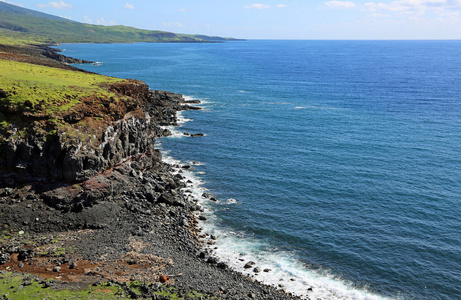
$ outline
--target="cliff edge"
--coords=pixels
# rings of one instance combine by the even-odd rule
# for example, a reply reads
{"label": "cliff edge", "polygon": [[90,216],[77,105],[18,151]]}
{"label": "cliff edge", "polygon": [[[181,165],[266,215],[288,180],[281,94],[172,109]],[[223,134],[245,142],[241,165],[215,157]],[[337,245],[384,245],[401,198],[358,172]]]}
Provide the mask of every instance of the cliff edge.
{"label": "cliff edge", "polygon": [[225,264],[202,247],[203,242],[211,246],[214,242],[210,235],[198,228],[197,218],[203,210],[187,191],[191,184],[181,174],[181,169],[192,166],[172,166],[162,162],[161,154],[155,147],[155,139],[170,134],[163,126],[177,125],[176,112],[193,108],[180,95],[164,91],[152,91],[143,81],[125,80],[61,68],[25,63],[22,59],[32,60],[29,56],[22,54],[7,55],[0,53],[4,59],[0,59],[0,105],[0,254],[0,295],[8,299],[25,299],[32,295],[49,299],[77,298],[84,299],[292,299],[288,295],[231,271]]}
{"label": "cliff edge", "polygon": [[163,91],[150,91],[145,83],[133,80],[108,85],[106,89],[115,95],[110,97],[85,97],[70,110],[51,115],[42,114],[42,110],[34,113],[26,109],[14,109],[7,105],[0,105],[0,113],[13,115],[20,120],[18,124],[11,123],[6,126],[0,146],[0,184],[11,186],[32,182],[54,183],[59,182],[71,183],[84,181],[97,174],[102,172],[131,157],[148,154],[155,154],[154,144],[156,137],[168,134],[159,126],[176,124],[175,112],[186,107],[181,106],[182,96]]}

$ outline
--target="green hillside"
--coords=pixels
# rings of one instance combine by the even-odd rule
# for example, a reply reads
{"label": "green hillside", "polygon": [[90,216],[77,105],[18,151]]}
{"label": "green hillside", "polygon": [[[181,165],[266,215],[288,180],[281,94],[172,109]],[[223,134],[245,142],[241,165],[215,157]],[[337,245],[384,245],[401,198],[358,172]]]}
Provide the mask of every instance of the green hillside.
{"label": "green hillside", "polygon": [[3,2],[0,2],[0,10],[7,12],[7,13],[21,15],[27,17],[37,17],[49,19],[60,20],[66,20],[66,19],[56,16],[47,14],[32,10],[17,6]]}
{"label": "green hillside", "polygon": [[4,2],[0,2],[0,43],[6,43],[11,44],[10,40],[19,40],[23,43],[28,43],[32,42],[41,43],[114,43],[137,42],[204,42],[225,41],[230,39],[225,38],[196,35],[176,34],[171,32],[144,30],[126,26],[109,26],[93,25],[72,21],[58,17],[15,6]]}

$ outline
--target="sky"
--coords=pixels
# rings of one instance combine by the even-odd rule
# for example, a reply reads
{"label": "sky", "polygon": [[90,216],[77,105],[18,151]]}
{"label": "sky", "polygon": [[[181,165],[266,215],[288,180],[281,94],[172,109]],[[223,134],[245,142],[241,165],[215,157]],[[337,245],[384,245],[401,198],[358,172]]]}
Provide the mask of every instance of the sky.
{"label": "sky", "polygon": [[104,25],[126,25],[144,29],[169,31],[177,33],[200,34],[250,39],[461,39],[461,0],[358,0],[344,1],[334,0],[330,1],[250,0],[161,0],[58,0],[54,1],[40,0],[0,0],[1,1],[80,22]]}

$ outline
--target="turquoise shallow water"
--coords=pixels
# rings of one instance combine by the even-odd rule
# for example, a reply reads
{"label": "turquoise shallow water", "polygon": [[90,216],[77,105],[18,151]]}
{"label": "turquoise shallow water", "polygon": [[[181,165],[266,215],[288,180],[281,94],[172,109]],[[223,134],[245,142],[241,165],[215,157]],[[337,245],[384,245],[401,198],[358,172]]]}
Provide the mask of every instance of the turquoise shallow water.
{"label": "turquoise shallow water", "polygon": [[[207,133],[204,138],[168,138],[162,140],[162,148],[177,160],[202,162],[193,173],[221,202],[207,205],[213,225],[209,228],[222,236],[217,247],[247,255],[271,266],[274,271],[267,281],[284,279],[283,285],[301,294],[308,294],[307,288],[313,286],[317,296],[342,299],[385,297],[407,299],[458,299],[461,294],[461,72],[461,41],[265,41],[261,40],[220,44],[160,44],[62,45],[66,55],[101,62],[99,66],[81,65],[85,69],[112,76],[144,80],[154,89],[168,90],[206,101],[203,111],[183,113],[185,117],[194,120],[184,124],[179,131]],[[232,255],[221,249],[221,255]],[[296,284],[286,281],[294,277]]]}

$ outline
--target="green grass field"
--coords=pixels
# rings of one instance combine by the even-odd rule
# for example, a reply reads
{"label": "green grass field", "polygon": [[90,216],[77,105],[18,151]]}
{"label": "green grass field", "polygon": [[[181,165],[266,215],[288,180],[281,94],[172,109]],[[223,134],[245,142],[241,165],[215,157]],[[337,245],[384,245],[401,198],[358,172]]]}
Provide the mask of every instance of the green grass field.
{"label": "green grass field", "polygon": [[58,129],[65,133],[71,143],[72,139],[79,140],[88,140],[97,133],[99,127],[95,125],[93,127],[83,123],[79,124],[84,127],[79,131],[77,127],[67,124],[62,117],[66,112],[71,113],[75,106],[81,104],[84,99],[114,99],[115,103],[124,98],[108,91],[108,85],[125,80],[94,74],[86,73],[6,60],[0,60],[0,141],[14,133],[13,127],[17,128],[16,134],[25,137],[32,128],[34,120],[46,120],[42,125],[34,126],[37,134],[39,130],[42,136],[56,134]]}
{"label": "green grass field", "polygon": [[37,44],[44,44],[47,42],[45,39],[35,36],[7,30],[0,28],[0,44],[4,45],[23,46]]}
{"label": "green grass field", "polygon": [[129,298],[120,293],[120,286],[108,286],[106,285],[92,286],[84,290],[57,290],[49,288],[45,288],[43,284],[36,280],[27,278],[27,276],[10,273],[4,273],[0,275],[0,296],[6,299],[18,300],[35,299],[46,299],[50,300],[67,299],[96,299],[100,300],[107,299],[129,299]]}
{"label": "green grass field", "polygon": [[[92,286],[82,290],[72,289],[60,289],[46,288],[40,280],[28,278],[28,276],[14,273],[0,273],[0,298],[2,295],[4,299],[19,300],[36,299],[59,300],[63,299],[86,300],[133,299],[133,296],[127,294],[121,286],[117,284],[103,284]],[[182,293],[172,287],[163,287],[153,294],[166,299],[174,300],[191,299],[211,299],[218,300],[218,297],[213,297],[193,291],[194,292]],[[133,295],[138,295],[136,296],[143,300],[142,287],[143,283],[137,281],[128,284],[129,289]]]}
{"label": "green grass field", "polygon": [[33,109],[36,105],[40,105],[51,112],[61,112],[69,109],[80,102],[80,98],[91,96],[111,97],[115,96],[100,85],[118,82],[123,80],[110,77],[99,75],[60,69],[6,60],[0,60],[0,88],[4,90],[8,95],[7,97],[0,99],[3,106],[12,106],[24,109]]}

